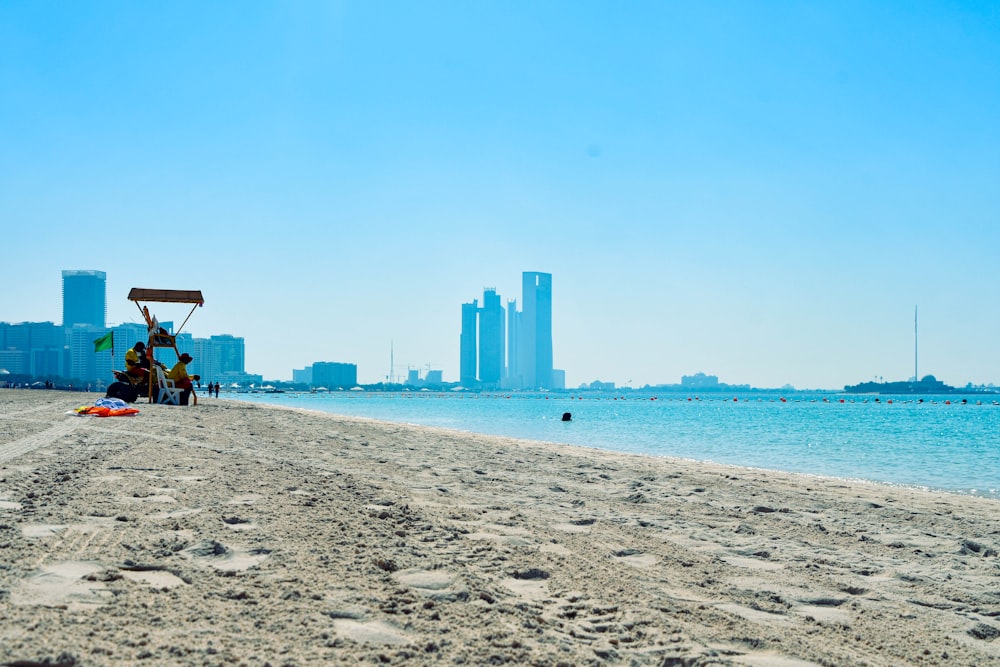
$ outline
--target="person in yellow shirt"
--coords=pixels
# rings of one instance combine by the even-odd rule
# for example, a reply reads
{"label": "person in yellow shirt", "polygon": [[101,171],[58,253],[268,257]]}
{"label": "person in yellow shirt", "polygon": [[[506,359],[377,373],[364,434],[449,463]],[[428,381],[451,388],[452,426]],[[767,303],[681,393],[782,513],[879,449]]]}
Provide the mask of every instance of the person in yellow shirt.
{"label": "person in yellow shirt", "polygon": [[196,374],[189,375],[187,369],[187,365],[193,361],[193,357],[187,353],[182,353],[179,357],[178,361],[167,373],[167,378],[174,381],[175,386],[184,390],[180,401],[182,405],[187,405],[189,397],[193,389],[192,381],[196,382],[200,380],[200,376]]}
{"label": "person in yellow shirt", "polygon": [[149,369],[149,360],[146,356],[145,345],[143,342],[139,341],[130,349],[126,352],[125,359],[127,374],[135,378],[144,379],[148,375]]}

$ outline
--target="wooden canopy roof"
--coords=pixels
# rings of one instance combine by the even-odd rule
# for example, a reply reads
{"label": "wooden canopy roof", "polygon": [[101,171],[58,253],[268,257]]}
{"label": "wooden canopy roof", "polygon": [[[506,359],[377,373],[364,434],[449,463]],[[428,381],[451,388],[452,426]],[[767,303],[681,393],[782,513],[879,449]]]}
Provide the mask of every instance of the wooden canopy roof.
{"label": "wooden canopy roof", "polygon": [[170,290],[138,288],[132,288],[129,294],[128,299],[135,302],[144,301],[163,303],[185,303],[196,304],[200,306],[204,304],[204,300],[200,290]]}

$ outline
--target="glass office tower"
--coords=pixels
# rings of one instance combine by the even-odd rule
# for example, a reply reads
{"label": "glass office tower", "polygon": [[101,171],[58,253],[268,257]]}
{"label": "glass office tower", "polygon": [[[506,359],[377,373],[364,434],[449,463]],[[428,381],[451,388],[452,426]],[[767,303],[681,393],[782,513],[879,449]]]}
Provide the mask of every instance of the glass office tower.
{"label": "glass office tower", "polygon": [[500,297],[496,292],[495,288],[485,288],[483,298],[483,305],[479,312],[479,381],[488,387],[499,387],[505,366],[504,360],[505,319]]}
{"label": "glass office tower", "polygon": [[67,328],[77,325],[84,325],[101,329],[105,328],[107,311],[106,288],[106,273],[102,271],[86,270],[62,270],[63,312],[62,325]]}
{"label": "glass office tower", "polygon": [[552,389],[553,352],[552,335],[552,275],[547,273],[531,272],[523,272],[522,277],[522,310],[520,338],[520,357],[519,370],[522,376],[522,386],[526,389]]}
{"label": "glass office tower", "polygon": [[477,358],[477,326],[478,304],[476,299],[469,303],[462,304],[461,311],[460,356],[460,381],[463,385],[470,386],[476,382]]}

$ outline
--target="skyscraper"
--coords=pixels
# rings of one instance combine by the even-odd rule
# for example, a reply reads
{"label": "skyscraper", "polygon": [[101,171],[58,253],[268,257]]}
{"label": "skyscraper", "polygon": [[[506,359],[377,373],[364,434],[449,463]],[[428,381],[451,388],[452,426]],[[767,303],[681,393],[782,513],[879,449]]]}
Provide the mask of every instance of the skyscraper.
{"label": "skyscraper", "polygon": [[520,388],[522,385],[520,377],[520,344],[521,314],[517,309],[517,302],[514,298],[507,301],[507,365],[504,382],[504,386],[510,388]]}
{"label": "skyscraper", "polygon": [[553,353],[552,338],[552,274],[536,272],[523,272],[522,277],[522,293],[523,307],[519,345],[521,350],[519,368],[522,378],[522,387],[526,389],[552,388]]}
{"label": "skyscraper", "polygon": [[102,271],[86,270],[62,270],[63,286],[63,318],[62,325],[67,328],[77,325],[85,325],[101,329],[105,327],[107,310],[106,291],[106,273]]}
{"label": "skyscraper", "polygon": [[468,387],[478,383],[483,390],[498,387],[529,390],[562,388],[564,381],[554,373],[552,331],[552,275],[547,273],[524,272],[522,276],[522,311],[517,311],[517,300],[508,300],[506,310],[494,288],[484,288],[483,304],[480,309],[476,300],[462,305],[462,325],[460,341],[460,383]]}
{"label": "skyscraper", "polygon": [[477,326],[478,304],[476,299],[469,303],[462,304],[462,312],[460,342],[460,383],[468,386],[474,384],[476,380],[477,360]]}
{"label": "skyscraper", "polygon": [[479,381],[488,386],[498,387],[502,378],[504,366],[504,350],[505,328],[504,311],[500,297],[496,292],[495,288],[484,288],[483,305],[479,312]]}

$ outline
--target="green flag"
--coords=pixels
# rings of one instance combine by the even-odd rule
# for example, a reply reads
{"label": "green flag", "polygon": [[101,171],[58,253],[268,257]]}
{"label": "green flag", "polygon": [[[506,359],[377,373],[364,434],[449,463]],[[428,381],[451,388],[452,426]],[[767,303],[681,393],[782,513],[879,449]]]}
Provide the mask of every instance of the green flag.
{"label": "green flag", "polygon": [[94,340],[95,349],[95,353],[98,352],[109,349],[113,349],[114,342],[113,341],[113,331],[110,331],[102,337]]}

